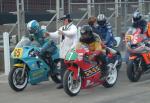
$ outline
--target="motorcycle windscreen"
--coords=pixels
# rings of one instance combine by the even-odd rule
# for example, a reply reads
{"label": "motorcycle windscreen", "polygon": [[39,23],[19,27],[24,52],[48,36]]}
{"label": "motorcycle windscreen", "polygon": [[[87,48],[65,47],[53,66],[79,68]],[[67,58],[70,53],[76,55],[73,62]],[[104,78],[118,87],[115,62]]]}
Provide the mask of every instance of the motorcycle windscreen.
{"label": "motorcycle windscreen", "polygon": [[76,60],[78,56],[78,54],[76,52],[72,51],[71,51],[67,53],[65,59],[65,60],[69,61],[72,60]]}

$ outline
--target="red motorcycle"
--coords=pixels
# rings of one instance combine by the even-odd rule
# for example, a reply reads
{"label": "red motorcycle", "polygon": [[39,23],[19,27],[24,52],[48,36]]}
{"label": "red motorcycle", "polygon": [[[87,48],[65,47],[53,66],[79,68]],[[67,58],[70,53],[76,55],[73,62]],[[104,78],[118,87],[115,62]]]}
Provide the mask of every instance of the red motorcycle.
{"label": "red motorcycle", "polygon": [[127,46],[129,54],[129,59],[127,63],[127,75],[130,81],[135,82],[137,82],[140,78],[142,74],[143,73],[150,69],[150,44],[148,40],[144,34],[140,34],[141,32],[141,31],[138,27],[137,29],[131,28],[133,29],[129,32],[127,32],[126,37],[125,37],[127,41]]}
{"label": "red motorcycle", "polygon": [[100,66],[103,64],[98,64],[96,60],[94,58],[92,61],[88,59],[91,55],[92,54],[93,58],[97,56],[95,55],[99,55],[95,52],[95,53],[89,53],[89,50],[86,48],[84,47],[76,50],[72,50],[67,53],[65,60],[66,66],[67,64],[67,69],[64,75],[63,81],[64,91],[70,96],[76,96],[80,91],[80,89],[85,89],[90,87],[94,87],[94,86],[102,84],[104,87],[108,88],[113,86],[116,82],[118,74],[118,70],[120,69],[121,62],[120,64],[118,59],[117,61],[116,55],[118,53],[114,50],[110,48],[108,48],[110,52],[108,53],[109,61],[108,65],[107,66],[108,73],[107,76],[104,77],[102,74],[102,69],[104,69]]}

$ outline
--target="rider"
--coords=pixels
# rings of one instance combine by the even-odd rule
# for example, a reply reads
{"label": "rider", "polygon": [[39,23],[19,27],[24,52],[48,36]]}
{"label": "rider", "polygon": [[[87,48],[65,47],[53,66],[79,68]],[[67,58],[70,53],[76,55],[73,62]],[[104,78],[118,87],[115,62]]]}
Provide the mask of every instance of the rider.
{"label": "rider", "polygon": [[145,33],[147,30],[147,24],[146,20],[142,19],[142,15],[139,11],[135,11],[132,18],[132,27],[135,28],[140,28],[141,30],[141,34],[145,34]]}
{"label": "rider", "polygon": [[[143,34],[146,40],[147,36],[149,39],[148,34],[147,25],[148,27],[146,20],[142,19],[142,15],[139,11],[135,11],[133,14],[132,21],[132,26],[128,29],[129,30],[125,33],[128,34],[132,35],[133,33],[133,29],[135,29],[139,28],[141,30],[141,34]],[[125,58],[126,60],[127,61],[128,61],[129,53],[130,55],[129,51],[128,51]],[[125,41],[128,42],[128,39],[125,35]]]}
{"label": "rider", "polygon": [[102,68],[105,68],[101,70],[104,72],[102,72],[104,76],[105,74],[106,76],[106,69],[107,71],[106,66],[106,62],[107,64],[106,60],[106,56],[105,53],[106,55],[106,50],[104,49],[105,47],[101,40],[97,34],[94,34],[91,27],[87,25],[83,25],[85,26],[82,26],[80,31],[81,33],[80,42],[77,44],[76,49],[81,48],[83,46],[84,46],[88,47],[90,55],[92,55],[94,53],[98,54],[96,55],[96,59],[97,63],[98,63],[102,64]]}
{"label": "rider", "polygon": [[135,29],[139,28],[141,30],[141,34],[146,35],[144,36],[148,37],[148,27],[149,25],[146,20],[142,19],[142,15],[139,11],[135,11],[133,14],[132,21],[132,25],[128,30],[126,34],[132,34],[132,30]]}
{"label": "rider", "polygon": [[[29,32],[29,34],[24,35],[21,40],[17,45],[18,46],[21,44],[23,44],[22,47],[24,44],[25,42],[25,45],[29,45],[27,46],[31,45],[31,46],[35,44],[41,47],[40,52],[41,57],[46,56],[44,55],[46,52],[50,52],[48,53],[52,54],[54,53],[56,49],[56,45],[55,44],[50,38],[46,38],[47,31],[45,29],[41,29],[40,25],[39,24],[36,20],[32,20],[28,22],[27,25],[27,29]],[[50,57],[49,61],[51,59]],[[51,66],[53,65],[51,64],[50,64]],[[23,39],[26,38],[28,39]]]}
{"label": "rider", "polygon": [[96,17],[92,16],[93,17],[89,17],[88,22],[89,26],[91,27],[93,32],[97,34],[99,34],[99,31],[98,26],[96,21]]}
{"label": "rider", "polygon": [[33,21],[28,22],[27,27],[27,29],[30,33],[29,39],[32,41],[34,41],[38,42],[41,47],[42,47],[40,52],[41,52],[42,55],[45,51],[51,52],[49,53],[53,54],[54,53],[56,49],[56,45],[55,45],[54,41],[49,38],[45,38],[47,37],[45,36],[48,32],[44,29],[41,29],[40,25],[39,24],[36,20],[31,20]]}
{"label": "rider", "polygon": [[106,18],[104,14],[100,14],[97,16],[97,20],[98,28],[97,26],[98,32],[96,32],[101,38],[105,45],[107,45],[109,47],[114,47],[112,46],[116,45],[116,41],[113,36],[112,29],[112,25],[111,27],[110,23],[108,23]]}

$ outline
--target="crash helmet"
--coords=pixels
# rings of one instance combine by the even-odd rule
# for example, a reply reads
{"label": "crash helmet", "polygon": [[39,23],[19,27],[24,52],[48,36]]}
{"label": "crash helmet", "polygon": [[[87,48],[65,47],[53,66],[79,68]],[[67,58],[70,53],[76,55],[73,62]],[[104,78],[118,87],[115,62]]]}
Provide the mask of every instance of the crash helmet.
{"label": "crash helmet", "polygon": [[39,23],[35,20],[32,20],[28,22],[27,25],[27,30],[32,34],[34,34],[38,32],[40,28],[40,27]]}
{"label": "crash helmet", "polygon": [[92,29],[89,25],[85,25],[81,27],[80,32],[81,33],[80,42],[86,43],[89,44],[95,41],[95,39]]}
{"label": "crash helmet", "polygon": [[97,21],[98,25],[103,26],[105,25],[107,20],[106,19],[105,15],[103,14],[99,14],[97,17]]}
{"label": "crash helmet", "polygon": [[139,11],[135,11],[133,14],[132,20],[134,24],[134,22],[137,22],[142,19],[142,15]]}

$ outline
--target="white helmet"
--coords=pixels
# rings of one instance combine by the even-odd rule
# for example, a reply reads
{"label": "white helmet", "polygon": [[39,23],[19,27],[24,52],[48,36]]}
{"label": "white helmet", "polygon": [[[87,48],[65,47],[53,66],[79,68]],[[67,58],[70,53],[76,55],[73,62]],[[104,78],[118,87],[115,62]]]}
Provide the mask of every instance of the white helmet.
{"label": "white helmet", "polygon": [[99,14],[97,17],[97,23],[102,26],[105,25],[106,22],[106,18],[104,14]]}
{"label": "white helmet", "polygon": [[142,15],[139,11],[135,11],[133,14],[133,19],[132,17],[133,21],[133,22],[137,22],[137,21],[141,20],[142,16]]}

